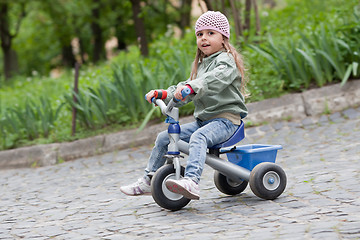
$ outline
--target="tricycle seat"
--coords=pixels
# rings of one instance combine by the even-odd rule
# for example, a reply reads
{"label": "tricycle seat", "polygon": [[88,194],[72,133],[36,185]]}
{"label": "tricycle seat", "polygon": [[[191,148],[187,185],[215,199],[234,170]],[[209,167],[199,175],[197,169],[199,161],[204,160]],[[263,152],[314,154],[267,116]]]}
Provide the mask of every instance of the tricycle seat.
{"label": "tricycle seat", "polygon": [[241,123],[233,135],[227,140],[226,141],[219,144],[217,144],[209,148],[210,149],[220,149],[220,148],[232,146],[239,142],[243,139],[244,139],[245,135],[244,130],[244,124],[242,120]]}

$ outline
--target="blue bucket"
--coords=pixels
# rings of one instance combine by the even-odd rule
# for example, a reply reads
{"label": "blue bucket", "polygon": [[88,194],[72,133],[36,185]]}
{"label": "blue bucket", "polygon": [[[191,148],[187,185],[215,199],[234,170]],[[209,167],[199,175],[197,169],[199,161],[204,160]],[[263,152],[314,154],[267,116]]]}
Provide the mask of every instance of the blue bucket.
{"label": "blue bucket", "polygon": [[250,145],[236,146],[232,148],[225,148],[221,149],[220,153],[226,153],[228,160],[233,163],[240,166],[245,168],[251,171],[257,164],[264,162],[271,162],[275,163],[277,152],[277,150],[283,149],[281,145],[273,145],[253,144]]}

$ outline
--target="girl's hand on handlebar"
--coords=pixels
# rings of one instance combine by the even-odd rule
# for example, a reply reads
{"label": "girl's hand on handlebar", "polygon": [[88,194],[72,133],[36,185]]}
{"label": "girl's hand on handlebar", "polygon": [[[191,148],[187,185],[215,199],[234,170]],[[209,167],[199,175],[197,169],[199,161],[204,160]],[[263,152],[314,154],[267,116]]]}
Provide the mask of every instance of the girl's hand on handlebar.
{"label": "girl's hand on handlebar", "polygon": [[178,86],[174,94],[174,97],[177,99],[179,99],[183,101],[186,99],[184,98],[183,100],[182,91],[184,88],[187,88],[187,86]]}
{"label": "girl's hand on handlebar", "polygon": [[152,98],[156,97],[155,96],[155,90],[153,90],[149,91],[146,95],[146,100],[150,103],[152,103],[151,99],[152,101]]}

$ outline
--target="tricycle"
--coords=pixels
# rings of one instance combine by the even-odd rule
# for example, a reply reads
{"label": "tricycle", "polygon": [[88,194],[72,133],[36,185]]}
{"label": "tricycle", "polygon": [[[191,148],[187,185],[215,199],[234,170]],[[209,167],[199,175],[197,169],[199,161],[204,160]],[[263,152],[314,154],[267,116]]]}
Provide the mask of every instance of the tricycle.
{"label": "tricycle", "polygon": [[[244,123],[242,122],[239,126],[236,131],[229,139],[222,143],[209,147],[205,163],[215,170],[214,177],[214,181],[215,185],[220,192],[229,195],[236,195],[244,191],[249,183],[252,191],[255,195],[263,199],[270,200],[275,199],[282,194],[285,189],[287,180],[286,175],[283,169],[275,163],[277,150],[283,149],[281,145],[249,144],[251,145],[233,146],[245,138]],[[180,100],[173,97],[166,106],[162,99],[163,92],[160,90],[155,92],[155,96],[152,100],[153,103],[160,107],[162,113],[167,116],[166,123],[169,123],[168,131],[170,142],[168,149],[168,153],[164,156],[167,160],[165,165],[158,169],[151,178],[151,187],[152,197],[158,205],[166,209],[174,211],[179,210],[187,205],[191,200],[186,198],[182,195],[174,193],[167,189],[165,182],[169,179],[179,179],[184,176],[185,168],[179,163],[182,158],[181,152],[188,155],[189,153],[189,144],[179,139],[181,128],[179,124],[179,109],[175,106]],[[183,99],[190,94],[190,89],[184,88],[182,92]],[[220,154],[226,154],[227,160],[220,158]]]}

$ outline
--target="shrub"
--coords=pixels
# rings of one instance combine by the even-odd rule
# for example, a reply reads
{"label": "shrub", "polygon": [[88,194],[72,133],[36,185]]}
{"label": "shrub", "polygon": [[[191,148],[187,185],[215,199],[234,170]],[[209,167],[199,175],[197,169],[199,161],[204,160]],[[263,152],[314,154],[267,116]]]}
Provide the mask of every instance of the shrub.
{"label": "shrub", "polygon": [[[313,81],[319,87],[327,83],[335,81],[340,81],[344,83],[349,79],[352,73],[353,77],[357,76],[359,64],[357,53],[350,48],[351,40],[347,38],[341,39],[336,33],[335,29],[331,26],[325,27],[322,23],[318,30],[309,34],[300,33],[301,39],[296,41],[291,38],[284,39],[275,44],[270,35],[267,43],[261,46],[249,45],[252,49],[256,51],[273,64],[275,70],[277,71],[279,78],[285,80],[285,89],[296,90],[307,89]],[[347,59],[351,59],[352,62],[348,62]]]}
{"label": "shrub", "polygon": [[8,108],[5,112],[3,116],[0,120],[0,134],[2,141],[2,149],[10,148],[15,146],[17,142],[23,139],[33,140],[41,136],[47,138],[54,127],[56,121],[63,104],[62,104],[54,110],[48,98],[42,97],[40,99],[40,103],[35,103],[34,101],[30,100],[26,103],[24,108],[20,107],[16,107]]}

